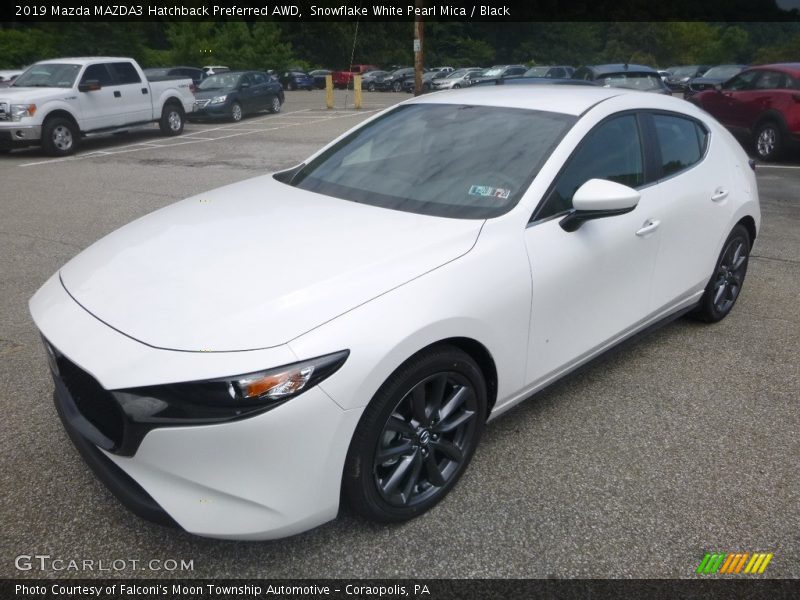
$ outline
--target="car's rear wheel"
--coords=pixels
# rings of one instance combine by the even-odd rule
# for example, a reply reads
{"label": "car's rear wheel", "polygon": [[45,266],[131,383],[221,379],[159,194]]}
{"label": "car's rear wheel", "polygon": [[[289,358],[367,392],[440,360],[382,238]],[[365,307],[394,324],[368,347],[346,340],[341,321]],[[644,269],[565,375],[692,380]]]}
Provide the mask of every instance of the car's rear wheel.
{"label": "car's rear wheel", "polygon": [[444,345],[423,352],[405,363],[383,384],[364,413],[354,435],[348,452],[343,483],[345,497],[356,512],[369,519],[386,522],[395,522],[410,519],[430,509],[451,490],[465,470],[480,439],[486,418],[487,402],[486,385],[482,372],[471,357],[456,347]]}
{"label": "car's rear wheel", "polygon": [[42,146],[46,154],[53,156],[66,156],[75,152],[79,144],[79,134],[77,128],[73,122],[68,119],[59,117],[55,117],[47,120],[44,125],[42,131]]}
{"label": "car's rear wheel", "polygon": [[159,127],[162,134],[169,136],[175,136],[179,135],[183,132],[185,121],[185,116],[183,108],[179,105],[172,103],[164,106],[161,117],[159,121]]}
{"label": "car's rear wheel", "polygon": [[771,120],[760,125],[756,130],[754,138],[754,144],[756,152],[759,158],[766,161],[772,161],[776,160],[781,156],[783,149],[783,134],[779,125]]}
{"label": "car's rear wheel", "polygon": [[367,88],[369,92],[373,92],[376,90],[376,86],[374,83],[370,83],[369,85],[368,83],[368,88]]}
{"label": "car's rear wheel", "polygon": [[235,101],[231,106],[230,113],[230,117],[232,121],[237,122],[241,121],[243,117],[243,112],[241,104]]}
{"label": "car's rear wheel", "polygon": [[708,322],[716,322],[721,320],[729,314],[740,294],[747,270],[751,242],[749,234],[746,228],[740,224],[735,226],[726,241],[716,264],[714,273],[706,288],[705,292],[694,315],[701,320]]}

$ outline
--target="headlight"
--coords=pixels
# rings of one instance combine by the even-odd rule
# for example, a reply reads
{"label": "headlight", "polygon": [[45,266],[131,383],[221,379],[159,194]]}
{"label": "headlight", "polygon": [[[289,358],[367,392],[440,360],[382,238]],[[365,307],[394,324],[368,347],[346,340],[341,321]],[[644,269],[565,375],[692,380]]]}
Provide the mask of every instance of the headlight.
{"label": "headlight", "polygon": [[220,95],[222,96],[217,96],[212,99],[210,103],[211,104],[220,104],[225,102],[227,98],[227,95]]}
{"label": "headlight", "polygon": [[112,392],[128,417],[138,423],[185,425],[225,421],[255,414],[271,409],[315,386],[338,370],[345,362],[349,354],[348,349],[339,352],[300,362],[254,373],[209,380],[118,390]]}
{"label": "headlight", "polygon": [[12,104],[10,108],[11,116],[11,121],[18,121],[25,117],[31,117],[35,115],[36,109],[36,104]]}

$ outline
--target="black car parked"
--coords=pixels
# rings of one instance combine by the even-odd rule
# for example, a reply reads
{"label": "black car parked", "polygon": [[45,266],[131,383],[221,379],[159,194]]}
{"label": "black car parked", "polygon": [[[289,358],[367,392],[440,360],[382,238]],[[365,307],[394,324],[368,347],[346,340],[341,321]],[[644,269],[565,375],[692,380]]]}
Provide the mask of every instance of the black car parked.
{"label": "black car parked", "polygon": [[313,77],[314,83],[316,88],[320,89],[324,89],[326,85],[326,76],[331,75],[332,71],[328,69],[317,69],[309,72],[309,76]]}
{"label": "black car parked", "polygon": [[398,92],[402,91],[404,82],[409,79],[414,79],[415,75],[415,69],[412,67],[405,67],[393,71],[390,75],[386,77],[379,83],[376,82],[376,87],[382,91],[391,91]]}
{"label": "black car parked", "polygon": [[666,83],[670,90],[677,92],[685,91],[688,87],[690,80],[698,77],[702,77],[709,68],[709,65],[690,65],[688,66],[681,66],[673,69],[670,74],[666,79]]}
{"label": "black car parked", "polygon": [[529,69],[524,73],[523,77],[534,78],[563,79],[570,78],[574,72],[574,67],[568,66],[537,66]]}
{"label": "black car parked", "polygon": [[298,70],[291,70],[283,73],[280,78],[281,83],[285,89],[290,91],[303,89],[307,90],[311,90],[316,87],[315,78],[306,72]]}
{"label": "black car parked", "polygon": [[523,76],[528,69],[523,65],[495,65],[479,73],[477,77],[471,77],[470,79],[472,84],[474,84],[485,81],[492,81],[504,78]]}
{"label": "black car parked", "polygon": [[233,71],[207,77],[199,86],[195,94],[194,112],[189,116],[190,120],[209,118],[223,118],[238,122],[247,114],[268,110],[273,113],[279,112],[284,101],[284,93],[279,81],[263,72],[257,71]]}
{"label": "black car parked", "polygon": [[719,65],[711,68],[701,77],[697,77],[689,81],[684,93],[684,98],[686,99],[701,91],[714,88],[716,85],[724,83],[745,69],[747,65],[739,65],[734,64],[730,65]]}

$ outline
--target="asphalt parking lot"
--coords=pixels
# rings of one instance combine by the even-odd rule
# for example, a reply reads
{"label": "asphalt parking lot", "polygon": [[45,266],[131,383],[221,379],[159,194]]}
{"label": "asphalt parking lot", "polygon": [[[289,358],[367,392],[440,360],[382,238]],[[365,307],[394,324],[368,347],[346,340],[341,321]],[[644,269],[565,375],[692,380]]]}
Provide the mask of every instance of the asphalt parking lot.
{"label": "asphalt parking lot", "polygon": [[207,540],[145,522],[124,509],[84,465],[63,431],[51,400],[52,385],[40,343],[26,306],[31,295],[63,263],[103,235],[141,215],[187,196],[294,164],[342,132],[387,105],[410,97],[406,94],[365,94],[361,112],[346,108],[344,92],[337,92],[337,109],[325,110],[323,92],[289,92],[282,114],[254,116],[239,123],[193,123],[180,138],[162,138],[155,129],[87,141],[77,156],[54,160],[33,149],[0,157],[0,373],[2,521],[0,576],[92,576],[88,572],[17,571],[15,556],[41,554],[67,560],[193,560],[192,573],[122,570],[124,576],[261,577],[628,577],[651,578],[691,577],[706,551],[774,552],[766,577],[800,577],[800,316],[800,156],[782,165],[758,166],[763,222],[753,253],[744,290],[731,316],[711,327],[684,318],[622,348],[511,411],[488,427],[474,460],[456,489],[433,511],[405,525],[371,525],[346,514],[317,529],[286,540],[252,543]]}

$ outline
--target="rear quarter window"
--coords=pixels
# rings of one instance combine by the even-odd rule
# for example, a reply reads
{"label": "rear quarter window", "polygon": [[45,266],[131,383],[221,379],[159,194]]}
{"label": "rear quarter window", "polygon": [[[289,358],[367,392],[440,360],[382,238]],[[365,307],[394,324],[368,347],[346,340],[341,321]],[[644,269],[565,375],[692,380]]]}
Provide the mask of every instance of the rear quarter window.
{"label": "rear quarter window", "polygon": [[664,177],[672,175],[689,168],[701,160],[705,152],[707,141],[707,130],[694,120],[674,115],[654,114],[653,119],[660,151],[662,172]]}

